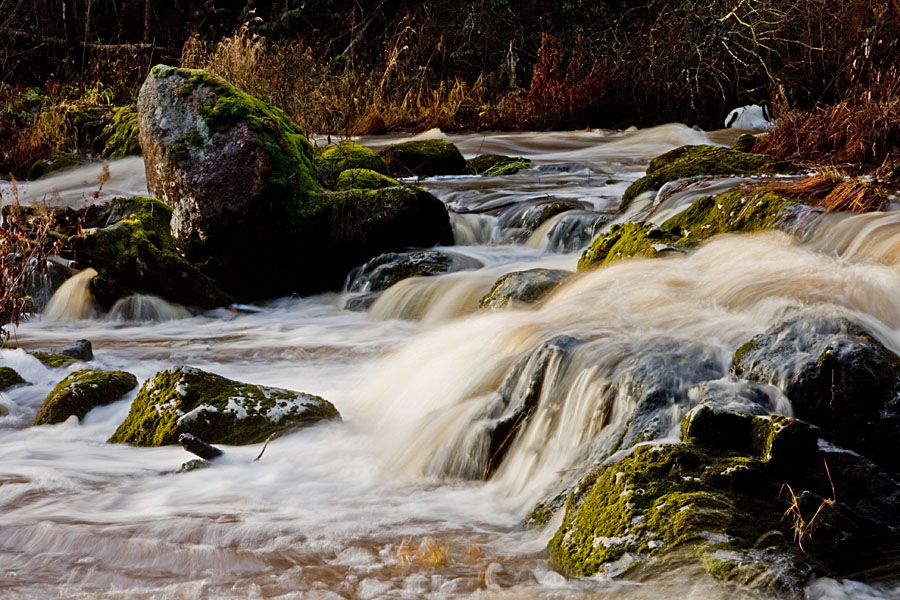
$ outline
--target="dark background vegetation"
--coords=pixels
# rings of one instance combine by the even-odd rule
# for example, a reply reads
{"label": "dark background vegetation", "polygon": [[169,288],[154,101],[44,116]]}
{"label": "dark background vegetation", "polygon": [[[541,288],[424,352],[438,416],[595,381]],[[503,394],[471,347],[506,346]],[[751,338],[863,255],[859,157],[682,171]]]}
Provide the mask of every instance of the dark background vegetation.
{"label": "dark background vegetation", "polygon": [[[529,129],[646,126],[674,120],[707,128],[719,127],[731,107],[770,99],[783,114],[790,109],[816,110],[868,95],[882,98],[896,91],[900,13],[900,0],[603,0],[599,1],[473,0],[278,0],[0,0],[0,116],[7,156],[0,158],[0,170],[19,170],[37,154],[49,152],[43,138],[52,138],[55,120],[38,118],[56,103],[122,105],[132,102],[149,67],[160,62],[208,68],[282,108],[309,131],[339,134],[379,133],[392,130]],[[75,145],[88,150],[91,141],[68,126],[68,141],[55,144],[54,152]],[[8,147],[23,144],[39,149],[12,158]]]}

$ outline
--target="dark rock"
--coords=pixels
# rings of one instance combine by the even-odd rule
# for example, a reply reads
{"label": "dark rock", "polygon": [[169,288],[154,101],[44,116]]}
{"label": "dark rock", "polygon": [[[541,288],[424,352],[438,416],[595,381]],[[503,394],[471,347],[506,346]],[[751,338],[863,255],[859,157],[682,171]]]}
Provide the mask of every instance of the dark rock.
{"label": "dark rock", "polygon": [[469,257],[452,252],[436,250],[416,250],[402,253],[393,252],[380,255],[353,270],[348,277],[345,287],[348,292],[376,292],[385,290],[401,280],[412,277],[432,276],[469,269],[476,269],[483,266],[481,262]]}
{"label": "dark rock", "polygon": [[4,391],[8,388],[26,383],[26,382],[17,371],[10,367],[0,366],[0,391]]}
{"label": "dark rock", "polygon": [[49,424],[63,422],[74,414],[80,421],[92,408],[109,404],[117,400],[137,386],[137,379],[129,373],[121,371],[102,371],[89,369],[73,372],[57,385],[46,398],[35,419],[35,425]]}
{"label": "dark rock", "polygon": [[373,292],[349,297],[344,300],[343,309],[354,312],[364,312],[368,310],[380,296],[380,292]]}
{"label": "dark rock", "polygon": [[416,176],[457,175],[465,174],[467,169],[466,162],[454,144],[444,140],[422,140],[402,143],[389,146],[381,151],[381,156],[388,165],[391,173],[395,176]]}
{"label": "dark rock", "polygon": [[749,380],[766,382],[780,387],[792,404],[797,417],[821,427],[829,442],[860,453],[893,473],[900,473],[900,458],[894,446],[894,440],[900,439],[900,358],[859,325],[844,318],[801,314],[789,318],[739,348],[734,357],[733,367],[736,373]]}
{"label": "dark rock", "polygon": [[93,360],[92,343],[88,340],[82,339],[66,345],[58,352],[63,355],[70,356],[78,360],[85,361]]}
{"label": "dark rock", "polygon": [[480,308],[502,309],[510,307],[530,305],[540,301],[563,283],[575,275],[571,271],[537,268],[524,271],[511,272],[500,277],[489,292],[480,300]]}
{"label": "dark rock", "polygon": [[289,390],[242,383],[190,367],[181,366],[160,372],[146,381],[132,405],[129,415],[109,440],[113,443],[126,443],[139,446],[158,446],[176,443],[182,433],[191,433],[211,443],[238,444],[249,444],[263,441],[273,433],[291,431],[327,420],[340,419],[339,413],[331,403],[319,397]]}

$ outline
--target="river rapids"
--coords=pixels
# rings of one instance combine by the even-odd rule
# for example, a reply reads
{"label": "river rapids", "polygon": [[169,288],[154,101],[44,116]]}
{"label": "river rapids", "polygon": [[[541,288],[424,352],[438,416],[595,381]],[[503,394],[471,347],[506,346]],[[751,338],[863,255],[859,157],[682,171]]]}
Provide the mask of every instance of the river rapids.
{"label": "river rapids", "polygon": [[[687,382],[695,369],[710,369],[724,378],[735,349],[797,308],[848,317],[863,324],[896,353],[900,346],[900,212],[821,218],[799,237],[776,232],[715,238],[691,253],[655,260],[626,260],[570,279],[537,309],[479,310],[478,302],[503,273],[538,267],[574,270],[581,248],[622,216],[616,210],[625,188],[642,174],[651,158],[683,144],[732,142],[732,132],[703,132],[676,124],[646,130],[448,136],[467,157],[489,152],[528,157],[534,166],[513,176],[433,178],[420,182],[451,208],[458,255],[479,268],[400,282],[382,293],[366,313],[343,310],[350,293],[288,298],[194,315],[154,298],[139,298],[114,314],[102,314],[90,301],[84,276],[61,289],[43,314],[18,326],[11,341],[20,348],[0,350],[0,364],[13,367],[31,384],[0,393],[0,597],[7,599],[243,599],[322,600],[392,598],[567,599],[760,599],[675,564],[666,577],[640,581],[609,579],[569,580],[551,569],[545,547],[559,522],[532,529],[522,525],[537,502],[566,490],[589,468],[610,455],[631,410],[627,390],[641,361],[669,347],[689,348],[704,360],[681,364]],[[93,341],[96,368],[127,370],[142,380],[173,365],[190,365],[231,378],[321,395],[339,408],[344,422],[321,425],[275,439],[256,462],[261,446],[229,447],[216,468],[175,475],[188,456],[180,447],[138,448],[104,442],[124,419],[137,389],[122,400],[58,425],[31,427],[36,411],[65,371],[46,368],[24,350],[57,348],[81,337]],[[586,342],[566,360],[547,366],[540,407],[489,482],[471,479],[470,432],[473,419],[519,361],[538,345],[556,336],[574,336]],[[109,163],[110,178],[95,199],[99,166],[82,167],[27,184],[15,191],[23,203],[42,201],[78,206],[120,195],[147,194],[140,157]],[[804,590],[810,600],[874,600],[900,597],[900,588],[819,579]],[[655,206],[639,203],[629,211],[660,222],[709,189],[686,189]],[[533,230],[522,226],[524,214],[550,199],[577,204]],[[684,408],[673,407],[664,424],[675,438]],[[775,396],[771,410],[789,414],[790,402]],[[361,142],[375,148],[397,139],[366,138]],[[10,184],[0,182],[7,202]]]}

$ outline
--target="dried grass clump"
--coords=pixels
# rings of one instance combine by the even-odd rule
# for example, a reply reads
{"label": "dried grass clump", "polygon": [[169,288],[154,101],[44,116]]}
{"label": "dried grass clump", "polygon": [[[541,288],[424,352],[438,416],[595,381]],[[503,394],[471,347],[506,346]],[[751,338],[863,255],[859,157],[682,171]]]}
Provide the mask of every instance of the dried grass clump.
{"label": "dried grass clump", "polygon": [[883,174],[894,172],[900,161],[900,73],[894,68],[889,76],[880,78],[879,82],[858,91],[843,101],[827,106],[819,106],[809,110],[777,110],[778,120],[775,130],[760,140],[757,151],[774,155],[791,160],[837,165],[856,171],[877,171]]}
{"label": "dried grass clump", "polygon": [[807,202],[824,208],[826,212],[837,212],[844,211],[861,213],[883,210],[887,204],[886,194],[877,186],[870,182],[857,178],[850,178],[834,170],[830,170],[798,181],[781,181],[769,184],[765,187],[770,191]]}

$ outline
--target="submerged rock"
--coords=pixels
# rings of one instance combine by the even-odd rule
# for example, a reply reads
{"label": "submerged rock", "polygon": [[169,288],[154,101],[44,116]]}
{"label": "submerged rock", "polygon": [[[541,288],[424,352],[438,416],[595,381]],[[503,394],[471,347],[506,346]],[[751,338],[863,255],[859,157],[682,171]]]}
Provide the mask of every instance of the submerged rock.
{"label": "submerged rock", "polygon": [[502,309],[511,307],[531,305],[540,301],[563,283],[573,277],[574,273],[563,270],[537,268],[524,271],[511,272],[500,277],[489,292],[480,301],[480,308]]}
{"label": "submerged rock", "polygon": [[708,145],[683,146],[652,159],[645,176],[631,184],[623,195],[620,207],[624,209],[639,195],[645,192],[658,190],[667,182],[692,176],[707,175],[734,175],[741,176],[790,172],[796,172],[796,166],[772,156],[760,154],[754,154],[737,150]]}
{"label": "submerged rock", "polygon": [[238,382],[194,368],[182,366],[162,371],[147,380],[133,403],[129,414],[110,439],[110,443],[124,443],[140,446],[158,446],[177,443],[181,433],[191,433],[210,443],[249,444],[263,441],[273,433],[294,430],[326,420],[340,419],[339,413],[331,403],[317,396],[288,390]]}
{"label": "submerged rock", "polygon": [[90,290],[102,305],[108,308],[120,299],[135,293],[152,294],[177,303],[205,308],[212,308],[230,303],[232,298],[220,290],[212,280],[180,255],[180,246],[171,234],[170,225],[172,210],[162,202],[151,198],[114,198],[106,206],[98,219],[102,226],[87,230],[84,235],[69,238],[79,263],[95,269],[99,274],[91,280]]}
{"label": "submerged rock", "polygon": [[419,176],[423,177],[441,175],[458,175],[465,174],[467,170],[466,162],[456,146],[446,140],[420,140],[391,145],[384,149],[380,154],[387,164],[391,173],[396,176]]}
{"label": "submerged rock", "polygon": [[4,391],[8,388],[26,383],[25,379],[16,371],[12,367],[0,366],[0,391]]}
{"label": "submerged rock", "polygon": [[480,268],[483,264],[475,259],[455,253],[431,249],[405,252],[391,252],[380,255],[353,270],[347,279],[346,289],[350,292],[377,292],[385,290],[401,280],[413,277],[433,276],[463,270]]}
{"label": "submerged rock", "polygon": [[92,408],[109,404],[119,399],[137,386],[137,380],[134,375],[123,371],[103,371],[88,369],[71,373],[54,388],[44,401],[35,419],[34,425],[61,423],[74,414],[80,421]]}
{"label": "submerged rock", "polygon": [[73,364],[79,360],[75,358],[64,354],[39,351],[33,351],[28,353],[38,360],[45,366],[49,368],[61,368]]}
{"label": "submerged rock", "polygon": [[900,438],[900,358],[859,325],[845,318],[803,314],[790,317],[740,347],[734,355],[733,370],[747,380],[766,382],[779,387],[791,402],[796,416],[822,428],[824,437],[830,442],[860,453],[894,474],[900,472],[900,456],[896,451],[895,441]]}
{"label": "submerged rock", "polygon": [[[627,570],[646,576],[684,562],[699,562],[712,577],[749,586],[770,593],[798,594],[812,572],[824,576],[844,576],[882,564],[884,554],[893,555],[900,549],[900,536],[897,532],[900,486],[866,459],[821,442],[822,431],[806,423],[782,417],[756,416],[704,404],[689,413],[682,424],[684,443],[638,446],[628,455],[591,473],[568,498],[563,524],[548,545],[552,562],[567,574],[581,576],[618,575]],[[864,477],[872,477],[872,487],[861,484]]]}

